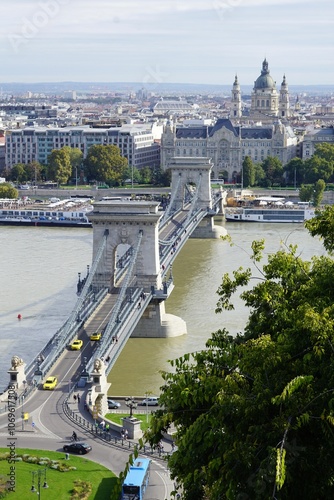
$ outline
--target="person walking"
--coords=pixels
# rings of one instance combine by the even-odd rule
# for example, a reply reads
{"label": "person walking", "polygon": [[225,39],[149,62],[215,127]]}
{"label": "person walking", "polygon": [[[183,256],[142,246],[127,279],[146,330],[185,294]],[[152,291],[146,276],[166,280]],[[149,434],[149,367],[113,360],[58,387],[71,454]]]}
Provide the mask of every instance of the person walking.
{"label": "person walking", "polygon": [[80,403],[80,396],[81,395],[77,394],[77,399],[79,405]]}
{"label": "person walking", "polygon": [[72,439],[75,443],[77,440],[77,435],[75,431],[73,431],[72,435]]}

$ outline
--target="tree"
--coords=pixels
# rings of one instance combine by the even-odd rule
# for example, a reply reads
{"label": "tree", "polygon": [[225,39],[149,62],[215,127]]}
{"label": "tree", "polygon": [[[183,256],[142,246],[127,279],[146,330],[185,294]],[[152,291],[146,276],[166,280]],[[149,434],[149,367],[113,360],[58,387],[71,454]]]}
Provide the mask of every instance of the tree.
{"label": "tree", "polygon": [[18,190],[14,188],[11,184],[7,183],[3,183],[1,184],[0,185],[0,198],[4,199],[2,198],[14,199],[18,198]]}
{"label": "tree", "polygon": [[152,173],[150,168],[148,167],[144,167],[139,170],[140,177],[141,183],[146,184],[150,184],[152,180]]}
{"label": "tree", "polygon": [[78,168],[80,174],[80,170],[83,160],[83,155],[82,151],[78,148],[72,148],[68,146],[64,146],[62,149],[66,151],[69,155],[72,172],[71,176],[75,178],[77,178],[78,174]]}
{"label": "tree", "polygon": [[41,176],[43,169],[42,165],[39,162],[35,161],[29,163],[25,166],[25,170],[27,174],[27,180],[28,178],[30,182],[36,183],[41,180]]}
{"label": "tree", "polygon": [[[257,267],[258,282],[250,288],[255,279],[251,269],[239,269],[231,276],[225,274],[218,292],[217,313],[234,309],[232,298],[239,290],[246,306],[250,308],[249,319],[244,332],[234,338],[224,329],[214,333],[203,351],[185,355],[171,363],[173,372],[162,372],[164,383],[160,400],[162,408],[155,413],[147,437],[151,443],[156,443],[171,425],[175,425],[177,450],[167,459],[171,475],[183,485],[185,499],[261,499],[278,498],[282,500],[295,498],[324,500],[333,496],[334,463],[333,459],[334,433],[334,261],[328,256],[314,257],[311,262],[300,259],[297,247],[287,245],[275,254],[269,256],[267,263],[261,265],[264,242],[252,243],[252,262]],[[310,221],[316,234],[330,238],[329,247],[333,248],[332,224],[334,208],[322,215],[322,220]]]}
{"label": "tree", "polygon": [[325,180],[325,182],[329,180],[333,173],[333,164],[325,159],[319,157],[319,156],[314,155],[305,161],[305,181],[308,183],[313,183],[317,182],[320,178]]}
{"label": "tree", "polygon": [[243,182],[242,183],[244,187],[250,187],[255,185],[255,168],[253,163],[250,157],[246,156],[242,164],[242,178]]}
{"label": "tree", "polygon": [[311,185],[304,185],[302,184],[299,191],[299,196],[300,200],[305,202],[309,202],[312,200],[313,192],[313,186]]}
{"label": "tree", "polygon": [[299,185],[304,182],[305,174],[305,162],[300,158],[296,157],[292,159],[285,165],[284,170],[287,174],[287,180],[289,184],[298,185]]}
{"label": "tree", "polygon": [[127,167],[127,159],[121,156],[119,148],[114,145],[95,145],[90,147],[86,158],[84,162],[86,175],[88,180],[94,180],[107,183],[110,185],[120,185],[124,178],[124,174]]}
{"label": "tree", "polygon": [[332,164],[332,167],[334,167],[334,145],[329,143],[320,143],[315,145],[315,151],[314,155],[318,157],[327,161]]}
{"label": "tree", "polygon": [[50,178],[56,181],[61,184],[67,184],[69,179],[71,176],[72,170],[69,151],[65,147],[58,150],[54,149],[48,157],[48,173]]}
{"label": "tree", "polygon": [[25,182],[28,180],[27,173],[25,167],[25,165],[21,163],[20,163],[13,165],[10,170],[10,180],[15,181],[19,183]]}
{"label": "tree", "polygon": [[315,184],[313,194],[313,205],[317,208],[320,204],[322,200],[326,185],[324,181],[325,180],[319,179]]}
{"label": "tree", "polygon": [[274,157],[268,156],[261,164],[263,170],[265,174],[265,181],[268,186],[273,186],[271,185],[277,184],[281,185],[284,171],[282,164],[278,158]]}

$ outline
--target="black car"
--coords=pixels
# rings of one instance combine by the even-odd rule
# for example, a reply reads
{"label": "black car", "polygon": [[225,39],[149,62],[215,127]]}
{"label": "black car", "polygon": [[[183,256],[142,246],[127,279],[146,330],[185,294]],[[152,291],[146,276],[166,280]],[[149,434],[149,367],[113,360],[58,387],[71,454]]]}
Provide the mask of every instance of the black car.
{"label": "black car", "polygon": [[92,450],[92,447],[86,443],[78,443],[76,442],[62,446],[65,453],[66,452],[74,453],[82,455],[82,454],[86,454]]}

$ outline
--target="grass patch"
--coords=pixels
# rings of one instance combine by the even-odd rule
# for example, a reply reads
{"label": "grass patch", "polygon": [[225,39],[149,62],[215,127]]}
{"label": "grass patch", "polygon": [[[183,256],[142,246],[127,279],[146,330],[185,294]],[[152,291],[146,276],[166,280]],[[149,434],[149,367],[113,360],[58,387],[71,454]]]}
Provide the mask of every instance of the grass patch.
{"label": "grass patch", "polygon": [[[141,429],[143,432],[147,430],[150,426],[151,418],[152,416],[149,412],[148,417],[148,422],[147,419],[147,415],[145,414],[135,414],[134,412],[133,416],[137,418],[137,419],[141,421]],[[105,419],[106,418],[117,424],[122,426],[123,425],[122,418],[128,417],[129,415],[128,413],[124,414],[114,413],[109,413],[105,415]]]}
{"label": "grass patch", "polygon": [[[49,500],[69,500],[73,499],[92,500],[109,500],[118,478],[109,470],[101,465],[91,461],[84,457],[70,455],[69,461],[65,460],[65,453],[40,450],[23,449],[17,448],[16,455],[25,455],[25,459],[31,460],[31,462],[20,459],[14,463],[9,464],[5,455],[8,449],[4,448],[0,448],[0,476],[7,476],[11,471],[10,466],[15,467],[15,492],[8,493],[4,498],[8,498],[8,500],[20,500],[28,498],[34,498],[35,494],[31,492],[33,472],[37,472],[34,483],[37,490],[38,488],[37,480],[38,472],[40,470],[41,486],[41,498]],[[46,479],[49,489],[42,488],[44,481],[44,474],[43,469],[46,469]],[[55,461],[50,467],[48,460]],[[60,471],[53,468],[59,466]],[[35,457],[39,457],[37,463]]]}

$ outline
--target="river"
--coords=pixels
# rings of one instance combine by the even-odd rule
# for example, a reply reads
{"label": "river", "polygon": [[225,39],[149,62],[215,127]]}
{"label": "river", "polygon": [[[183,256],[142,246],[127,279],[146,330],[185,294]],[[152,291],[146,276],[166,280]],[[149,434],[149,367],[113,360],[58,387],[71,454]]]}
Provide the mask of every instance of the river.
{"label": "river", "polygon": [[[319,239],[312,238],[303,226],[286,224],[256,224],[228,223],[226,227],[234,243],[232,247],[227,241],[190,239],[179,254],[173,266],[175,288],[166,304],[166,311],[183,318],[187,322],[188,334],[180,337],[167,339],[130,339],[109,376],[109,380],[112,384],[110,391],[113,395],[140,396],[148,392],[158,395],[162,380],[159,371],[169,369],[168,360],[203,348],[211,333],[224,327],[232,334],[242,331],[248,316],[248,311],[238,297],[234,298],[236,310],[219,314],[214,313],[218,297],[216,293],[224,274],[240,267],[249,267],[250,243],[256,239],[266,239],[266,255],[275,252],[285,243],[297,244],[302,258],[307,259],[325,253]],[[1,277],[0,298],[0,390],[7,386],[11,357],[16,353],[28,363],[36,355],[47,341],[65,321],[75,304],[78,273],[85,274],[92,257],[92,231],[88,229],[0,227],[0,273]],[[217,224],[226,224],[218,219]],[[18,320],[19,313],[23,319]]]}

